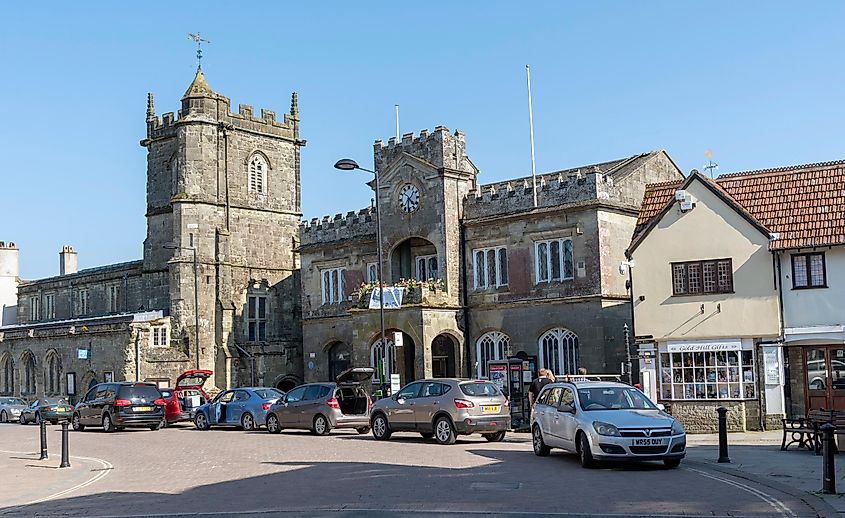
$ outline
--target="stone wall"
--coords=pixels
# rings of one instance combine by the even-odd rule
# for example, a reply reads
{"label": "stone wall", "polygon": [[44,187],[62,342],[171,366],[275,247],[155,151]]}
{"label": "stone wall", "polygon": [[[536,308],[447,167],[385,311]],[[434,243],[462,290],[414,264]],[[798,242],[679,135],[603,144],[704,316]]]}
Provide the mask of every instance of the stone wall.
{"label": "stone wall", "polygon": [[718,433],[718,415],[716,411],[718,407],[723,406],[728,409],[727,416],[727,432],[760,431],[759,402],[755,401],[672,401],[671,406],[671,415],[681,421],[688,433]]}

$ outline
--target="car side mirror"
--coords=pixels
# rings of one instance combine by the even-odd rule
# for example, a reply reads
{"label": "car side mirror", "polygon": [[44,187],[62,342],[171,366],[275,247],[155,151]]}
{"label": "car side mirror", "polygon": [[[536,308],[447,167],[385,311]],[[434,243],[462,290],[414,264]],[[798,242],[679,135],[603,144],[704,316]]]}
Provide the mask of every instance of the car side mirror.
{"label": "car side mirror", "polygon": [[661,411],[665,411],[666,407],[661,403],[657,403],[656,405],[657,409]]}
{"label": "car side mirror", "polygon": [[397,397],[396,401],[400,404],[405,404],[406,399],[402,398]]}
{"label": "car side mirror", "polygon": [[569,403],[562,403],[557,409],[561,412],[574,414],[575,413],[575,409],[573,405]]}

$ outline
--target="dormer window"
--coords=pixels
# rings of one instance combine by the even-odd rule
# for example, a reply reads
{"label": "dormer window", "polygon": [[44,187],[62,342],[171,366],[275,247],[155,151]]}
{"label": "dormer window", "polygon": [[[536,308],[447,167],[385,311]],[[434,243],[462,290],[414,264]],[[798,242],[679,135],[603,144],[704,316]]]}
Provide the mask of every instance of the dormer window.
{"label": "dormer window", "polygon": [[267,188],[267,170],[268,168],[266,160],[260,155],[256,154],[249,160],[248,167],[248,184],[250,192],[260,194],[266,194]]}

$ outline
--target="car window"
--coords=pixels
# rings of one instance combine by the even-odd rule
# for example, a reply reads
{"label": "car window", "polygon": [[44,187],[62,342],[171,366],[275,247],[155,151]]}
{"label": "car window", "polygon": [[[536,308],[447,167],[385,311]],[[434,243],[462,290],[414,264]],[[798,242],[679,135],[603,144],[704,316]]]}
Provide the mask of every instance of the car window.
{"label": "car window", "polygon": [[559,387],[554,387],[549,391],[549,395],[547,405],[554,407],[558,406],[560,400],[562,389]]}
{"label": "car window", "polygon": [[108,385],[103,384],[105,385],[99,385],[97,388],[96,396],[94,396],[98,399],[102,399],[107,397],[108,395]]}
{"label": "car window", "polygon": [[286,398],[286,402],[297,402],[302,400],[304,394],[307,387],[306,386],[302,386],[293,389],[287,393]]}
{"label": "car window", "polygon": [[43,400],[43,401],[45,405],[56,405],[65,404],[65,400],[62,398],[47,398]]}
{"label": "car window", "polygon": [[172,394],[172,392],[168,390],[162,390],[160,391],[163,398],[170,398]]}
{"label": "car window", "polygon": [[274,399],[279,398],[284,396],[284,393],[276,389],[269,388],[267,389],[259,389],[254,392],[262,399]]}
{"label": "car window", "polygon": [[250,398],[250,394],[248,392],[244,391],[237,391],[235,396],[235,400],[239,402],[245,401],[249,399]]}
{"label": "car window", "polygon": [[564,387],[562,391],[558,406],[561,406],[566,404],[569,405],[574,406],[574,391],[570,388]]}
{"label": "car window", "polygon": [[224,403],[228,403],[233,401],[235,395],[235,391],[231,391],[224,393],[222,397],[220,398],[220,402]]}
{"label": "car window", "polygon": [[412,399],[417,397],[420,390],[422,386],[422,383],[413,383],[401,389],[397,395],[397,399]]}
{"label": "car window", "polygon": [[443,394],[443,384],[436,382],[428,382],[424,383],[419,397],[432,397],[439,396]]}
{"label": "car window", "polygon": [[472,382],[460,384],[460,388],[463,393],[468,396],[496,396],[501,395],[501,393],[495,384],[488,382]]}
{"label": "car window", "polygon": [[321,385],[311,385],[306,388],[302,401],[310,401],[317,400],[323,397],[327,396],[330,390],[327,386]]}
{"label": "car window", "polygon": [[161,394],[155,386],[144,383],[135,383],[137,384],[127,385],[111,386],[109,392],[112,397],[114,394],[114,388],[117,388],[117,396],[122,399],[129,399],[140,398],[152,401],[161,397]]}
{"label": "car window", "polygon": [[96,396],[97,390],[97,386],[96,386],[91,389],[87,393],[84,398],[84,401],[92,401]]}
{"label": "car window", "polygon": [[322,385],[318,397],[319,398],[324,398],[329,395],[330,391],[331,393],[331,388],[328,386]]}
{"label": "car window", "polygon": [[30,406],[31,408],[35,408],[39,406],[40,402],[40,400],[35,400]]}
{"label": "car window", "polygon": [[583,410],[599,410],[656,409],[652,402],[645,397],[641,392],[636,389],[629,387],[600,387],[596,388],[580,388],[578,391],[579,402]]}
{"label": "car window", "polygon": [[550,390],[546,390],[542,391],[537,401],[537,404],[547,405]]}

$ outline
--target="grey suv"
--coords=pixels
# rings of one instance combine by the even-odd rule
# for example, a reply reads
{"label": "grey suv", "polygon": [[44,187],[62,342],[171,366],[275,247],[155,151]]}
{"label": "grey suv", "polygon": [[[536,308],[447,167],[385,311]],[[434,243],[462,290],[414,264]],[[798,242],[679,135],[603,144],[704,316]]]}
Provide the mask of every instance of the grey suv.
{"label": "grey suv", "polygon": [[620,383],[588,382],[552,383],[545,386],[533,406],[531,415],[533,447],[536,455],[545,457],[553,446],[579,454],[582,466],[589,468],[598,460],[662,460],[667,467],[677,467],[685,455],[686,436],[682,424],[654,405],[640,390]]}
{"label": "grey suv", "polygon": [[363,385],[372,377],[373,368],[351,368],[338,375],[335,383],[316,383],[301,385],[291,390],[281,399],[272,405],[267,411],[266,426],[269,433],[274,434],[280,433],[283,428],[307,429],[318,435],[326,435],[334,428],[352,428],[363,434],[369,432],[369,412],[372,402]]}
{"label": "grey suv", "polygon": [[381,440],[389,439],[393,432],[409,431],[418,432],[425,438],[435,437],[440,444],[454,444],[457,435],[480,433],[490,442],[502,441],[510,424],[510,410],[508,400],[492,382],[480,380],[443,379],[439,378],[413,382],[405,386],[392,397],[377,401],[372,409],[371,426],[374,438]]}

